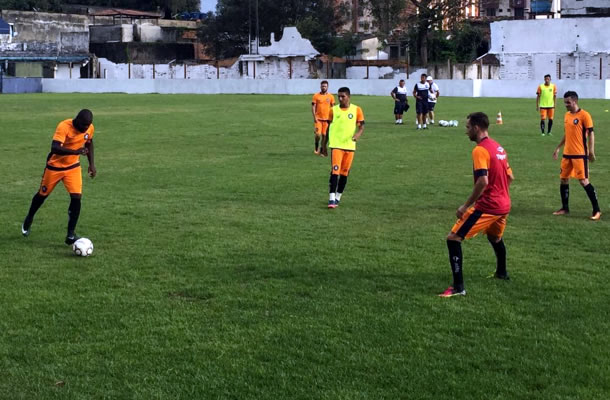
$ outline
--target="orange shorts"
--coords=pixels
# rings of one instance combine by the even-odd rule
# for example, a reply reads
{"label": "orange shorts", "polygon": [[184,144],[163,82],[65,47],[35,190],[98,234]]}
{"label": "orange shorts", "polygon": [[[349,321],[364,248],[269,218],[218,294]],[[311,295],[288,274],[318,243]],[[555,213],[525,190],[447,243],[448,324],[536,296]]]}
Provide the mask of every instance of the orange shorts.
{"label": "orange shorts", "polygon": [[581,180],[584,179],[588,179],[589,172],[588,165],[588,159],[584,158],[567,158],[564,156],[561,161],[560,178],[565,179],[573,178]]}
{"label": "orange shorts", "polygon": [[323,121],[317,120],[314,124],[314,131],[316,135],[326,135],[328,131],[329,124],[327,121]]}
{"label": "orange shorts", "polygon": [[336,175],[341,175],[348,176],[350,171],[354,156],[355,151],[351,151],[333,148],[331,155],[331,161],[332,167],[331,174]]}
{"label": "orange shorts", "polygon": [[51,194],[57,184],[62,181],[69,194],[82,194],[82,182],[81,167],[79,166],[71,169],[59,171],[52,170],[47,167],[44,171],[39,191],[39,195],[47,196]]}
{"label": "orange shorts", "polygon": [[484,213],[475,209],[474,207],[470,207],[464,214],[461,219],[458,220],[452,228],[451,232],[464,239],[473,237],[482,231],[486,234],[500,238],[502,237],[506,224],[508,214],[502,215],[496,215]]}
{"label": "orange shorts", "polygon": [[553,108],[540,108],[540,114],[541,120],[550,119],[551,121],[554,117],[554,113],[555,109]]}

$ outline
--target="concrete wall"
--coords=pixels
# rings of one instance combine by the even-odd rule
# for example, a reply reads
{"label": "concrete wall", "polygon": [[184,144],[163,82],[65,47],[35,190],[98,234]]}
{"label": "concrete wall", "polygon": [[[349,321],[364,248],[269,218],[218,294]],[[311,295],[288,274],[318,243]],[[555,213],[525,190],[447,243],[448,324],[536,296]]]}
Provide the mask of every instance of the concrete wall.
{"label": "concrete wall", "polygon": [[[309,79],[248,80],[238,79],[130,79],[84,79],[76,80],[42,79],[42,92],[63,93],[79,92],[92,93],[119,92],[124,93],[152,93],[173,94],[177,93],[210,94],[230,93],[235,94],[290,94],[294,95],[311,94],[319,90],[319,80]],[[442,96],[463,97],[507,97],[535,99],[535,90],[542,81],[461,80],[436,80]],[[386,80],[330,80],[330,91],[334,92],[341,86],[348,86],[354,95],[363,95],[387,96],[397,82]],[[557,81],[559,95],[568,90],[575,90],[581,98],[610,99],[610,80],[598,81],[572,80],[574,81]],[[409,79],[405,85],[411,89],[416,83],[416,79]]]}
{"label": "concrete wall", "polygon": [[80,69],[81,65],[78,63],[74,63],[71,69],[69,64],[58,64],[55,73],[55,78],[60,80],[69,79],[81,79]]}
{"label": "concrete wall", "polygon": [[41,78],[8,78],[4,77],[1,82],[0,89],[0,93],[6,94],[27,93],[42,93],[42,85]]}
{"label": "concrete wall", "polygon": [[562,17],[569,17],[575,15],[584,15],[588,14],[586,8],[610,8],[610,3],[606,0],[561,0],[561,13]]}
{"label": "concrete wall", "polygon": [[133,33],[134,29],[131,24],[120,24],[118,25],[98,25],[90,26],[89,30],[90,32],[90,42],[93,43],[122,42],[131,42],[135,39]]}

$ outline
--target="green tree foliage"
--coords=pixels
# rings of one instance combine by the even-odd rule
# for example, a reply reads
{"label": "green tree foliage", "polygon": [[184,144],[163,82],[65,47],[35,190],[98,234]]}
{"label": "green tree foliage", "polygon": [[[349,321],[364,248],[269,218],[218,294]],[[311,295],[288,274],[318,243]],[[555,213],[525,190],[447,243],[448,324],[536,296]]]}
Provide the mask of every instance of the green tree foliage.
{"label": "green tree foliage", "polygon": [[390,35],[395,28],[400,25],[402,18],[402,14],[406,7],[406,3],[405,0],[366,0],[361,4],[370,10],[373,16],[377,29],[377,33],[384,38]]}
{"label": "green tree foliage", "polygon": [[200,32],[200,36],[204,42],[214,46],[219,57],[234,57],[248,52],[248,38],[254,41],[257,35],[256,17],[258,4],[258,33],[261,46],[268,45],[271,33],[275,33],[276,40],[280,39],[284,26],[297,26],[303,36],[312,41],[313,46],[322,53],[327,53],[332,50],[334,43],[333,37],[341,21],[334,16],[333,0],[219,0],[216,15],[211,20],[207,20]]}

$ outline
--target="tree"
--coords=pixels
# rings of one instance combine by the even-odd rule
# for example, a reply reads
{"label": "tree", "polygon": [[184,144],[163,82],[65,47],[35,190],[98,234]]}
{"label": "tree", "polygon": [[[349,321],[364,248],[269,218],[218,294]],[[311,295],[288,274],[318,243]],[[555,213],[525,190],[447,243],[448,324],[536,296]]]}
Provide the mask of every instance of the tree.
{"label": "tree", "polygon": [[461,20],[463,11],[471,2],[470,0],[410,0],[416,11],[411,14],[408,19],[412,41],[416,48],[419,60],[423,65],[427,65],[428,61],[428,42],[432,32],[437,31],[450,30]]}
{"label": "tree", "polygon": [[362,5],[363,7],[367,7],[371,12],[374,19],[378,35],[382,36],[386,39],[392,32],[392,31],[400,25],[406,5],[405,0],[363,0]]}

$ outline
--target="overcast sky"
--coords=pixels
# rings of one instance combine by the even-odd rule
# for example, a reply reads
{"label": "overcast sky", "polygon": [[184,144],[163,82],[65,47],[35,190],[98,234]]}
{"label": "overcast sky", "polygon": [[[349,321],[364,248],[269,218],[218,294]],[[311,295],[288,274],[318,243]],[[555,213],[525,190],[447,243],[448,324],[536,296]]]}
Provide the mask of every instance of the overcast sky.
{"label": "overcast sky", "polygon": [[202,12],[215,11],[217,0],[201,0],[201,10]]}

